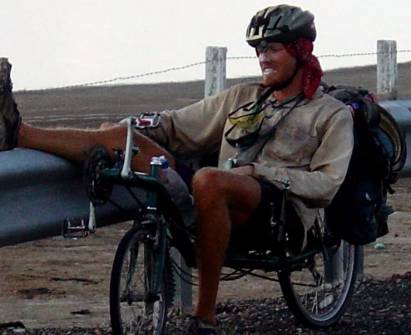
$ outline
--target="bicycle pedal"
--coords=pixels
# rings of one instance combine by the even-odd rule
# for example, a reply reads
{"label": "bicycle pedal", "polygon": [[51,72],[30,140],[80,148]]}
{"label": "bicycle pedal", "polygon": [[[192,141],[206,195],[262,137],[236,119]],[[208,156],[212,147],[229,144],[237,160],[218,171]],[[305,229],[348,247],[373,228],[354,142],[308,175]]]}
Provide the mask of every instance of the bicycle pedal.
{"label": "bicycle pedal", "polygon": [[88,224],[85,223],[84,219],[77,221],[66,219],[63,223],[62,230],[62,234],[64,238],[69,238],[73,239],[82,238],[88,237],[90,233],[94,233],[89,228]]}

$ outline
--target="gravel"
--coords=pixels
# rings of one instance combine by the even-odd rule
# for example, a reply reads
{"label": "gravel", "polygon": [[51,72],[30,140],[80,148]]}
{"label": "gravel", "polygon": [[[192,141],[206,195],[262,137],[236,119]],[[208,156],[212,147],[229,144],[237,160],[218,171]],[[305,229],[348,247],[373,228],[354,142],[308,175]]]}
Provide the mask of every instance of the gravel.
{"label": "gravel", "polygon": [[[411,334],[411,271],[403,275],[394,275],[390,280],[382,281],[366,279],[359,284],[350,306],[342,319],[337,325],[321,331],[308,329],[297,322],[290,313],[283,299],[246,300],[238,301],[227,301],[218,305],[217,310],[219,321],[225,330],[227,335],[236,334],[255,334],[259,335],[266,334],[388,334]],[[23,324],[17,322],[0,325],[0,335],[22,334],[39,335],[47,335],[51,334],[62,335],[106,335],[111,334],[111,329],[89,328],[81,328],[59,329],[52,328],[44,329],[25,329]],[[174,315],[168,324],[167,333],[176,335],[183,334],[188,321],[187,317]]]}

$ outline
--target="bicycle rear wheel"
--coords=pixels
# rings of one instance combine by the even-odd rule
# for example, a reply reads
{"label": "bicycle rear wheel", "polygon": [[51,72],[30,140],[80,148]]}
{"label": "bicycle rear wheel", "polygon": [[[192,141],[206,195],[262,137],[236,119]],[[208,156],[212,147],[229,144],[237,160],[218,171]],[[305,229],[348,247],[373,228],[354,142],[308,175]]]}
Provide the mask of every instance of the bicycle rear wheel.
{"label": "bicycle rear wheel", "polygon": [[330,256],[328,260],[324,260],[323,253],[318,253],[313,256],[309,257],[303,267],[297,271],[282,271],[278,273],[279,281],[283,295],[290,309],[298,320],[307,326],[314,328],[321,328],[331,326],[340,319],[347,308],[354,290],[359,259],[359,248],[346,242],[342,242],[340,247],[329,252]]}
{"label": "bicycle rear wheel", "polygon": [[[153,241],[147,231],[139,227],[134,227],[127,232],[120,242],[113,263],[110,286],[110,314],[113,333],[121,335],[130,334],[151,334],[158,335],[163,333],[167,317],[167,310],[172,303],[174,286],[168,251],[167,250],[164,269],[155,270],[159,258],[153,249]],[[160,281],[159,292],[154,292],[154,283],[156,277]]]}

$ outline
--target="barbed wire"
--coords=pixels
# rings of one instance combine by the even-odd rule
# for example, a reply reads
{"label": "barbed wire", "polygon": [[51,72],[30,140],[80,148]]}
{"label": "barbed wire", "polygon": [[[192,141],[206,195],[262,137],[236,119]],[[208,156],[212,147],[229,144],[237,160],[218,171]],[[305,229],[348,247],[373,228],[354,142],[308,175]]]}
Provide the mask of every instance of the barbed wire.
{"label": "barbed wire", "polygon": [[[331,54],[321,55],[317,57],[319,58],[337,58],[348,57],[361,56],[380,55],[387,54],[391,54],[394,52],[360,52],[362,53],[358,53],[338,54]],[[401,50],[397,50],[396,53],[410,53],[411,51],[411,49],[405,49]]]}
{"label": "barbed wire", "polygon": [[[70,85],[50,87],[38,89],[34,91],[57,90],[90,87],[113,83],[113,82],[124,81],[152,76],[155,75],[162,74],[174,71],[178,71],[202,65],[206,64],[212,61],[201,61],[179,66],[177,66],[160,70],[152,71],[133,75],[125,76],[120,76],[109,79]],[[330,54],[320,55],[316,58],[341,58],[345,57],[366,56],[386,54],[390,54],[390,52],[356,52],[358,53],[335,54]],[[225,59],[230,60],[239,60],[256,59],[256,56],[230,56]],[[411,49],[403,49],[401,50],[397,50],[396,53],[411,53]]]}

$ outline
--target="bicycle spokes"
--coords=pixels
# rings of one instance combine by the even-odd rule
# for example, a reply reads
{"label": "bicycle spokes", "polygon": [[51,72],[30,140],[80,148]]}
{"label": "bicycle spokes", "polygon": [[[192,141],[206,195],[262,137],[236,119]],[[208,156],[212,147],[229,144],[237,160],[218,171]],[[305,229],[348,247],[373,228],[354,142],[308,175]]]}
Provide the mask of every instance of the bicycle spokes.
{"label": "bicycle spokes", "polygon": [[174,292],[173,281],[169,279],[171,275],[171,267],[168,257],[168,249],[165,250],[163,265],[161,272],[157,272],[156,262],[161,260],[153,249],[153,240],[148,231],[136,226],[129,231],[120,242],[113,265],[112,278],[110,285],[110,312],[114,334],[152,334],[159,335],[163,332],[167,315],[167,309],[170,305]]}
{"label": "bicycle spokes", "polygon": [[310,259],[300,271],[291,271],[284,273],[279,273],[280,284],[284,295],[290,308],[299,320],[312,327],[326,327],[336,322],[340,318],[344,311],[351,296],[355,282],[357,252],[354,246],[344,243],[342,249],[330,257],[325,260],[323,253],[318,253]]}

